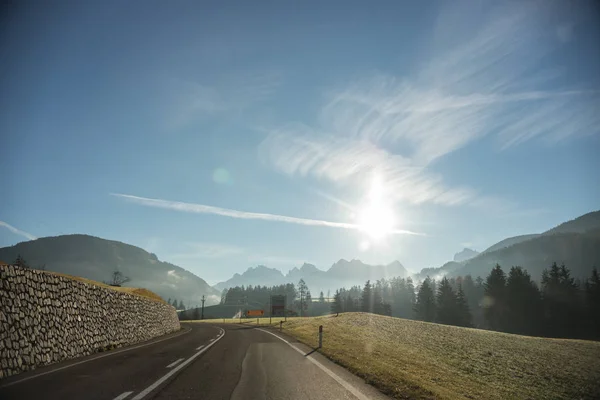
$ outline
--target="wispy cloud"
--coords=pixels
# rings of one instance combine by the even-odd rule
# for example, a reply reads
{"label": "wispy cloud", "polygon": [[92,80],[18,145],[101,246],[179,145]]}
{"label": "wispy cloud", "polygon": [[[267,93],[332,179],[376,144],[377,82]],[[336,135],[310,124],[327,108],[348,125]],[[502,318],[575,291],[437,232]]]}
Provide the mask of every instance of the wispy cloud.
{"label": "wispy cloud", "polygon": [[[249,212],[199,204],[173,201],[168,200],[147,198],[124,194],[110,193],[112,195],[140,205],[192,213],[207,214],[217,215],[234,218],[252,220],[258,220],[287,223],[309,226],[316,226],[358,230],[362,230],[361,226],[352,223],[336,222],[294,217],[274,214]],[[396,234],[420,235],[422,234],[406,230],[396,229],[389,233]]]}
{"label": "wispy cloud", "polygon": [[419,73],[399,79],[382,75],[357,82],[343,89],[331,92],[315,127],[292,123],[271,130],[259,149],[260,159],[289,175],[311,176],[331,181],[339,185],[363,185],[376,172],[383,176],[396,199],[416,204],[427,203],[450,205],[466,204],[507,207],[508,202],[488,194],[484,195],[467,186],[458,187],[445,185],[441,174],[434,173],[435,161],[486,136],[494,136],[502,150],[536,139],[553,144],[571,137],[599,134],[600,128],[600,90],[571,88],[555,91],[539,90],[561,74],[555,70],[544,70],[541,61],[560,43],[552,26],[543,26],[538,20],[539,11],[533,6],[516,4],[490,13],[465,40],[452,47],[435,49],[436,56],[419,66]]}
{"label": "wispy cloud", "polygon": [[225,73],[212,79],[208,82],[199,82],[180,79],[169,79],[167,83],[166,97],[170,102],[169,108],[171,116],[168,121],[172,128],[177,128],[185,126],[198,118],[210,117],[225,114],[234,115],[252,106],[266,101],[276,92],[282,81],[282,74],[277,71],[250,71],[242,73]]}
{"label": "wispy cloud", "polygon": [[17,235],[19,235],[26,238],[30,240],[34,240],[38,238],[37,237],[27,232],[20,230],[17,228],[5,222],[1,221],[0,222],[0,226],[2,226],[6,228],[13,233]]}
{"label": "wispy cloud", "polygon": [[368,141],[343,138],[332,135],[304,134],[302,128],[290,126],[283,131],[272,134],[260,146],[261,158],[287,174],[304,176],[311,175],[340,183],[351,183],[364,182],[365,186],[375,173],[383,177],[389,193],[398,200],[404,200],[417,204],[430,201],[441,204],[461,204],[473,197],[473,191],[468,188],[448,188],[443,185],[441,176],[427,171],[422,167],[417,165],[410,159],[400,155],[394,155]]}

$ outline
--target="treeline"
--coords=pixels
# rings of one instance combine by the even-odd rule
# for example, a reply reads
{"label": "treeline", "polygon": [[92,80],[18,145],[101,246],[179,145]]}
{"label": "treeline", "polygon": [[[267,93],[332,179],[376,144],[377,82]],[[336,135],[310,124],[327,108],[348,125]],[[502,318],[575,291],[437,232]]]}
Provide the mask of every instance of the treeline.
{"label": "treeline", "polygon": [[285,295],[287,300],[286,311],[289,316],[308,316],[321,315],[327,312],[328,308],[325,298],[324,293],[321,291],[317,299],[313,298],[310,290],[302,278],[297,285],[291,283],[272,286],[262,286],[258,285],[238,286],[223,290],[221,298],[220,304],[225,305],[237,306],[243,311],[250,309],[261,309],[265,311],[265,315],[268,315],[268,309],[271,295]]}
{"label": "treeline", "polygon": [[333,313],[360,311],[459,326],[473,327],[520,334],[552,337],[600,339],[600,279],[597,270],[593,269],[591,276],[582,283],[576,281],[566,266],[554,264],[544,271],[540,286],[535,283],[527,271],[521,267],[512,267],[507,275],[498,264],[484,280],[480,277],[473,279],[470,275],[449,279],[445,277],[438,281],[427,277],[416,289],[411,278],[380,279],[373,284],[368,280],[363,288],[338,289],[330,308]]}
{"label": "treeline", "polygon": [[183,301],[175,299],[171,300],[171,298],[168,298],[167,303],[172,306],[177,310],[185,310],[187,309]]}
{"label": "treeline", "polygon": [[388,280],[384,279],[377,280],[373,285],[369,280],[362,289],[357,285],[349,289],[340,289],[335,292],[331,306],[331,312],[335,313],[361,311],[406,318],[413,318],[413,307],[415,300],[415,288],[411,278],[393,278]]}

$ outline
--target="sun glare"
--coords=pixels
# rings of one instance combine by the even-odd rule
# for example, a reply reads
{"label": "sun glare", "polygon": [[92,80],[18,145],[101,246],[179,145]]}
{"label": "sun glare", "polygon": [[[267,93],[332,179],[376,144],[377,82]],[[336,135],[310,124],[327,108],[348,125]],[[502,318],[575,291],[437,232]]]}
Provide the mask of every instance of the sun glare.
{"label": "sun glare", "polygon": [[392,233],[396,220],[394,212],[392,208],[386,201],[384,194],[384,189],[382,185],[381,180],[376,177],[373,181],[366,203],[358,213],[357,218],[357,223],[366,234],[370,236],[373,241],[380,241],[388,235]]}

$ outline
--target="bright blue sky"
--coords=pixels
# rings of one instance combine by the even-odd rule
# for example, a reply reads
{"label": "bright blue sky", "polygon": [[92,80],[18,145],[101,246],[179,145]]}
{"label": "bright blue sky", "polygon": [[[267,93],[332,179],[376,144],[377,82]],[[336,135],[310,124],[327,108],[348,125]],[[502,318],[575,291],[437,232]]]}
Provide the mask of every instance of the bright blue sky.
{"label": "bright blue sky", "polygon": [[[202,2],[85,2],[73,1],[14,7],[0,31],[0,122],[1,139],[0,246],[11,245],[28,238],[82,232],[138,245],[215,283],[256,264],[265,264],[285,271],[306,261],[325,269],[341,258],[384,264],[396,259],[412,270],[441,265],[466,245],[480,251],[504,237],[546,230],[559,223],[599,208],[600,64],[598,10],[582,2],[494,2],[346,2],[248,2],[244,5]],[[355,226],[369,224],[371,235]]]}

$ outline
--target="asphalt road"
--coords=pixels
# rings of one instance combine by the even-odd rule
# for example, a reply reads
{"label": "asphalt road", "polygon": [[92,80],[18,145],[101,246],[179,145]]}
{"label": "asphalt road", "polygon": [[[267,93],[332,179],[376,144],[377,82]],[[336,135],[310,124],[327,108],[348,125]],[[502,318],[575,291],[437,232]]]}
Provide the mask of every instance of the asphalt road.
{"label": "asphalt road", "polygon": [[0,399],[72,399],[125,400],[160,399],[271,399],[275,400],[294,399],[383,399],[387,398],[361,380],[307,347],[277,332],[236,324],[211,325],[207,324],[183,324],[182,331],[143,345],[129,347],[57,364],[0,381]]}

